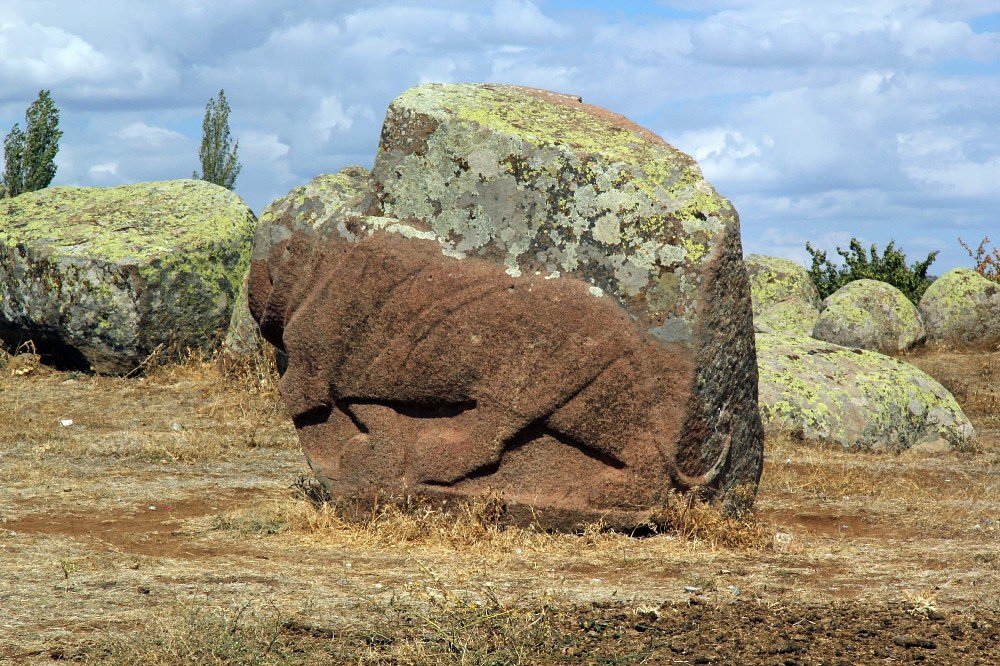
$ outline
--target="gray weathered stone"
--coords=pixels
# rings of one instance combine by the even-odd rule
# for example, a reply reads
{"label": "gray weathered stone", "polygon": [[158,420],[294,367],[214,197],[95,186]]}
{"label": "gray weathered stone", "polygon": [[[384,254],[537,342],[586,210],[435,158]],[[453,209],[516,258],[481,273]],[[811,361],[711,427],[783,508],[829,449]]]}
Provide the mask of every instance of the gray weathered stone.
{"label": "gray weathered stone", "polygon": [[56,362],[106,373],[123,373],[136,368],[157,346],[212,349],[222,335],[249,259],[254,216],[240,198],[230,191],[203,181],[182,180],[103,188],[55,187],[0,201],[0,336],[10,345],[29,338]]}
{"label": "gray weathered stone", "polygon": [[1000,349],[1000,284],[989,280],[970,269],[959,268],[949,271],[935,281],[925,292],[920,302],[920,308],[927,330],[928,341],[956,347],[991,350]]}
{"label": "gray weathered stone", "polygon": [[966,447],[974,441],[974,429],[951,394],[935,380],[918,369],[899,360],[874,352],[847,348],[802,336],[757,334],[757,345],[760,380],[759,402],[765,429],[770,433],[791,433],[807,440],[834,443],[850,449],[899,451],[918,445],[937,445],[942,439],[957,447]]}
{"label": "gray weathered stone", "polygon": [[885,282],[867,279],[850,282],[825,299],[822,305],[822,311],[811,334],[814,338],[847,347],[858,347],[883,353],[894,353],[906,350],[925,339],[924,323],[916,308],[899,289]]}

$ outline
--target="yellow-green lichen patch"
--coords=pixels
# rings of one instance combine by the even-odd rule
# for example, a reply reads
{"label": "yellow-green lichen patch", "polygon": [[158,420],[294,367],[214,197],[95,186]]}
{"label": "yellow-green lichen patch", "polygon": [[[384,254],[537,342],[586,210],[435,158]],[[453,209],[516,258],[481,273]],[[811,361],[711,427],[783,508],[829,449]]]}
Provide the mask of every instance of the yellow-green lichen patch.
{"label": "yellow-green lichen patch", "polygon": [[[573,274],[618,300],[629,312],[649,314],[656,324],[681,319],[675,330],[695,331],[699,289],[709,265],[720,257],[721,239],[738,235],[738,220],[731,204],[706,183],[696,162],[649,132],[616,115],[581,104],[574,97],[508,86],[469,84],[445,85],[429,84],[409,90],[390,105],[373,173],[378,203],[386,216],[426,223],[438,237],[445,252],[457,256],[500,256],[509,274]],[[661,292],[663,274],[675,273],[682,279]],[[681,282],[696,288],[676,289]]]}
{"label": "yellow-green lichen patch", "polygon": [[751,286],[751,294],[755,310],[767,308],[776,303],[786,301],[801,301],[819,307],[819,294],[808,273],[804,267],[791,260],[756,254],[746,256],[745,261]]}
{"label": "yellow-green lichen patch", "polygon": [[440,85],[431,84],[412,88],[397,100],[415,112],[431,115],[447,114],[520,139],[534,146],[565,145],[578,154],[600,155],[608,161],[639,167],[647,177],[644,185],[651,192],[656,187],[667,186],[678,180],[687,180],[689,184],[701,179],[697,165],[687,156],[624,119],[605,112],[601,113],[578,103],[574,97],[508,86],[472,84]]}
{"label": "yellow-green lichen patch", "polygon": [[27,194],[0,203],[0,278],[7,288],[0,296],[0,327],[8,338],[32,339],[55,349],[71,349],[98,372],[130,372],[157,346],[208,348],[218,342],[249,261],[250,239],[256,218],[234,193],[205,182],[188,180],[140,184],[106,189],[58,187]]}
{"label": "yellow-green lichen patch", "polygon": [[986,349],[1000,348],[1000,285],[987,279],[971,269],[958,268],[947,272],[930,285],[922,297],[919,307],[926,326],[928,340],[948,345]]}
{"label": "yellow-green lichen patch", "polygon": [[808,273],[802,266],[790,260],[751,253],[745,260],[750,283],[755,329],[760,332],[810,335],[819,313],[819,294]]}
{"label": "yellow-green lichen patch", "polygon": [[757,334],[760,408],[765,428],[773,432],[791,432],[809,440],[831,442],[849,449],[902,450],[920,443],[943,439],[958,447],[970,445],[975,431],[955,400],[943,386],[921,371],[901,361],[873,352],[842,347],[801,336]]}
{"label": "yellow-green lichen patch", "polygon": [[880,281],[864,279],[851,282],[824,300],[822,312],[813,330],[813,337],[836,344],[890,353],[906,350],[924,339],[925,335],[924,323],[916,308],[896,287]]}
{"label": "yellow-green lichen patch", "polygon": [[820,315],[819,310],[809,302],[795,300],[777,302],[767,308],[754,312],[754,324],[756,332],[767,333],[779,333],[808,336],[812,335],[815,324]]}
{"label": "yellow-green lichen patch", "polygon": [[53,187],[0,201],[0,243],[12,248],[15,244],[44,244],[54,256],[82,256],[114,263],[138,263],[174,252],[179,248],[189,248],[247,232],[254,224],[253,215],[237,195],[223,188],[198,180],[177,180],[102,188]]}

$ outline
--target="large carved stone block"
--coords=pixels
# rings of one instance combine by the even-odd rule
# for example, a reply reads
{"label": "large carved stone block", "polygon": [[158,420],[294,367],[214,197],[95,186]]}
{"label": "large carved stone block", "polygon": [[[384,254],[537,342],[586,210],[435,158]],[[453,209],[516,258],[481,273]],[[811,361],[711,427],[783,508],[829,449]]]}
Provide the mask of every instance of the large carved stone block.
{"label": "large carved stone block", "polygon": [[248,284],[249,307],[265,338],[287,353],[290,365],[279,383],[312,467],[335,495],[362,502],[405,492],[456,498],[500,491],[513,518],[568,528],[596,519],[625,528],[649,520],[672,490],[703,486],[710,494],[720,491],[737,507],[752,501],[762,461],[762,435],[756,400],[757,379],[749,288],[740,246],[738,218],[731,205],[708,185],[691,159],[631,122],[570,97],[510,86],[420,86],[392,102],[371,179],[371,202],[365,214],[343,210],[323,223],[324,233],[290,228],[255,251]]}

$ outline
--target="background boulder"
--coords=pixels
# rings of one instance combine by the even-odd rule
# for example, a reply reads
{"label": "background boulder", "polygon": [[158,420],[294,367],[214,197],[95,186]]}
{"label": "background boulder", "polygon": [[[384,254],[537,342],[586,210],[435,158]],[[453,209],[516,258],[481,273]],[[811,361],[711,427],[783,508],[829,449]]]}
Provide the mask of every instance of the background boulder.
{"label": "background boulder", "polygon": [[959,268],[949,271],[932,283],[921,299],[919,307],[927,329],[928,341],[954,346],[992,350],[1000,349],[1000,284],[989,280],[970,269]]}
{"label": "background boulder", "polygon": [[893,286],[877,280],[863,279],[850,282],[826,298],[822,304],[822,311],[811,334],[814,338],[847,347],[855,347],[887,353],[895,353],[908,349],[925,338],[924,324],[918,311],[902,292]]}
{"label": "background boulder", "polygon": [[[705,181],[693,160],[627,119],[559,94],[508,86],[431,84],[412,89],[394,101],[388,111],[372,176],[373,215],[343,215],[326,241],[303,231],[272,244],[265,260],[255,248],[248,304],[266,339],[288,352],[289,366],[279,385],[315,471],[337,496],[362,498],[411,492],[459,496],[501,489],[508,503],[567,527],[599,517],[637,524],[654,512],[668,489],[702,485],[742,506],[751,501],[760,475],[762,448],[750,298],[735,209]],[[562,465],[581,452],[590,458],[590,488],[581,488],[579,470]],[[622,433],[616,423],[640,430],[606,443],[605,433]],[[649,389],[668,376],[672,389]],[[587,324],[591,317],[608,325],[599,331]],[[600,405],[619,405],[618,417]],[[553,470],[545,479],[530,470]]]}
{"label": "background boulder", "polygon": [[203,181],[180,180],[104,188],[54,187],[0,201],[0,337],[11,346],[31,338],[45,358],[67,367],[90,368],[103,373],[123,373],[135,369],[157,346],[210,349],[220,341],[249,259],[255,216],[235,193]]}
{"label": "background boulder", "polygon": [[794,261],[751,253],[745,260],[750,282],[755,330],[759,332],[810,335],[819,316],[819,293],[805,268]]}
{"label": "background boulder", "polygon": [[916,446],[935,445],[943,440],[956,447],[967,447],[975,440],[973,427],[951,394],[935,380],[918,369],[896,359],[873,352],[847,348],[801,336],[758,334],[757,345],[760,376],[760,408],[766,431],[791,433],[807,440],[829,442],[853,449],[898,451]]}

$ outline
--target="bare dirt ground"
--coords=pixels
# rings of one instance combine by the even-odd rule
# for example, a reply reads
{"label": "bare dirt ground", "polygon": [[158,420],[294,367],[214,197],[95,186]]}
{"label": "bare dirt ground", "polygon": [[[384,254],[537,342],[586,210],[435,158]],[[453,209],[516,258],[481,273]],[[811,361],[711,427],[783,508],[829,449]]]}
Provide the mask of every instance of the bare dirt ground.
{"label": "bare dirt ground", "polygon": [[737,524],[678,499],[675,531],[639,539],[593,529],[574,536],[499,528],[489,502],[447,516],[417,507],[385,507],[363,525],[346,524],[298,477],[309,472],[271,385],[222,377],[210,365],[194,363],[158,370],[146,378],[116,379],[55,372],[19,357],[0,366],[0,661],[33,664],[68,659],[96,663],[191,664],[405,663],[828,664],[883,663],[1000,664],[1000,353],[973,355],[923,351],[907,359],[935,375],[953,391],[979,430],[979,450],[928,455],[866,455],[770,440],[755,517]]}

